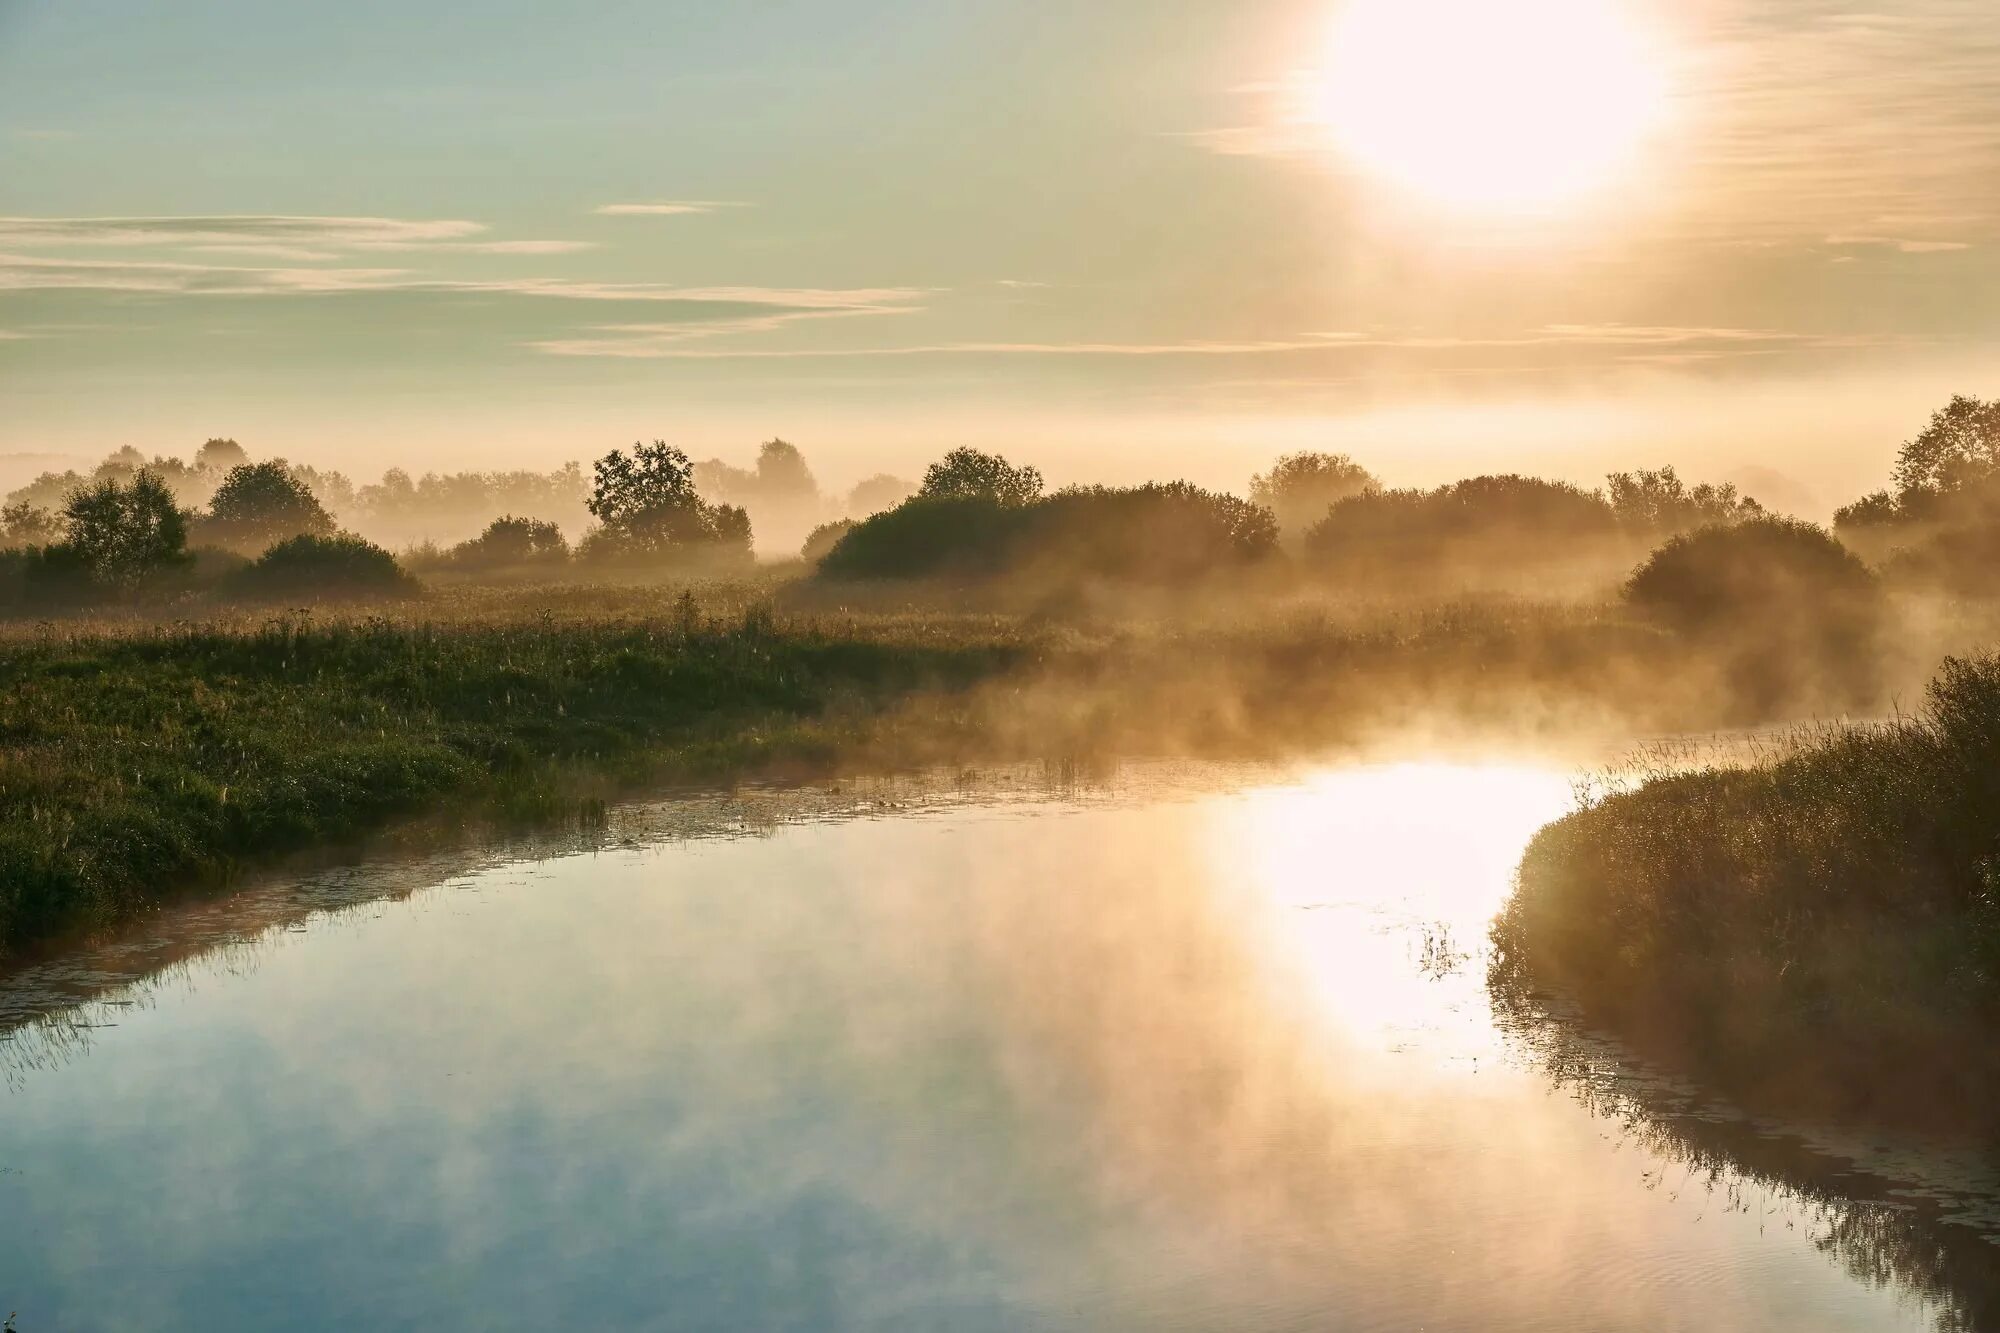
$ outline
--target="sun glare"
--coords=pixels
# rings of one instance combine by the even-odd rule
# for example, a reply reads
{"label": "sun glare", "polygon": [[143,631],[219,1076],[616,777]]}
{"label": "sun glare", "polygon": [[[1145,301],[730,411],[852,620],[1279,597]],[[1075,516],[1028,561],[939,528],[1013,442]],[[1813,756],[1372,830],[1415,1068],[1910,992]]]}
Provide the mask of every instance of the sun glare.
{"label": "sun glare", "polygon": [[1318,110],[1342,153],[1371,174],[1441,204],[1469,210],[1542,212],[1607,187],[1634,164],[1643,145],[1665,119],[1668,92],[1665,53],[1660,42],[1620,0],[1346,0],[1334,23]]}

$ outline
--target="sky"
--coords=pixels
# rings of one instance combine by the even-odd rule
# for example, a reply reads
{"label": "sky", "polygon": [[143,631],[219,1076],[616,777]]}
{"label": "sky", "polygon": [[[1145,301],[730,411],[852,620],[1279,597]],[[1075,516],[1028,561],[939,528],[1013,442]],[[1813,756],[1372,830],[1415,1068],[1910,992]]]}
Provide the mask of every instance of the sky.
{"label": "sky", "polygon": [[1343,449],[1401,485],[1504,469],[1589,479],[1611,468],[1674,462],[1688,475],[1738,477],[1781,507],[1819,513],[1885,481],[1894,448],[1952,393],[2000,393],[2000,23],[1989,0],[1510,0],[763,0],[361,1],[309,6],[254,0],[0,0],[0,455],[188,452],[210,435],[365,478],[384,469],[545,466],[648,438],[745,462],[772,435],[794,440],[829,481],[904,472],[961,443],[998,449],[1063,481],[1180,477],[1231,488],[1291,448]]}

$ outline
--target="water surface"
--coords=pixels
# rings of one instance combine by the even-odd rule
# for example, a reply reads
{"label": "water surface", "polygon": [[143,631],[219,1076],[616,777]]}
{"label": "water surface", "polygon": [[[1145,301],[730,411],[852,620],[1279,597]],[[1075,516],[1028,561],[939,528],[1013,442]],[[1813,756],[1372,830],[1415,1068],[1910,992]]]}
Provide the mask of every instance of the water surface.
{"label": "water surface", "polygon": [[314,875],[156,925],[146,936],[0,987],[0,1064],[0,1313],[17,1309],[19,1331],[315,1329],[1010,1330],[1866,1330],[1989,1326],[2000,1251],[1982,1237],[1975,1191],[1922,1191],[1732,1116],[1537,1014],[1495,1014],[1477,953],[1525,839],[1571,800],[1564,772],[1530,765],[1401,764],[1294,773],[1140,765],[1087,789],[906,784],[671,803],[624,811],[609,837]]}

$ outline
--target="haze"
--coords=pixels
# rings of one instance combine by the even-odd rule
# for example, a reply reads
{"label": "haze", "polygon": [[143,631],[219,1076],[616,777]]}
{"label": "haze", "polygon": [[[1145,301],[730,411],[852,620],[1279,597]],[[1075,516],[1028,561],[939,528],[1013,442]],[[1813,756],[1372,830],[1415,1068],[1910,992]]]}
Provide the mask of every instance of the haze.
{"label": "haze", "polygon": [[[743,461],[773,434],[800,442],[831,482],[918,468],[950,445],[1010,447],[1062,482],[1174,475],[1233,489],[1283,448],[1346,449],[1399,485],[1505,469],[1584,479],[1669,457],[1689,471],[1762,480],[1773,503],[1819,516],[1879,478],[1896,444],[1950,392],[1975,392],[1992,352],[2000,170],[2000,39],[1982,0],[1909,0],[1864,12],[1822,0],[1542,0],[1516,5],[1481,78],[1454,76],[1496,45],[1477,4],[1420,4],[815,0],[748,6],[687,3],[340,5],[0,1],[0,454],[96,458],[115,446],[179,453],[218,433],[296,461],[348,469],[546,466],[644,436]],[[1423,33],[1433,33],[1428,81],[1358,78]],[[49,464],[7,462],[9,485]]]}

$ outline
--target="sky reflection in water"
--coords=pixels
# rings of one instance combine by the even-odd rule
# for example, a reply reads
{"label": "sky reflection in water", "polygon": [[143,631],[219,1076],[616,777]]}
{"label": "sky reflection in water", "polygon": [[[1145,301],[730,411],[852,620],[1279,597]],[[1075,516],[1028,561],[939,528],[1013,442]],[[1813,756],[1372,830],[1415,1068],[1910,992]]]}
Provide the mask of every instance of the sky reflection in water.
{"label": "sky reflection in water", "polygon": [[1563,772],[1530,767],[1413,764],[1330,770],[1281,781],[1134,771],[1107,792],[782,826],[771,837],[655,843],[488,869],[441,889],[270,936],[253,955],[199,963],[50,1068],[22,1068],[0,1103],[0,1311],[19,1309],[21,1331],[307,1328],[1012,1329],[1876,1329],[1929,1327],[1935,1313],[1893,1283],[1857,1283],[1822,1245],[1813,1218],[1760,1185],[1754,1208],[1732,1212],[1698,1183],[1657,1184],[1670,1161],[1559,1093],[1495,1027],[1476,953],[1525,839],[1570,800]]}

